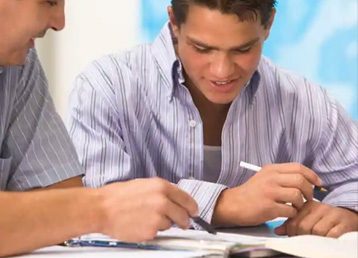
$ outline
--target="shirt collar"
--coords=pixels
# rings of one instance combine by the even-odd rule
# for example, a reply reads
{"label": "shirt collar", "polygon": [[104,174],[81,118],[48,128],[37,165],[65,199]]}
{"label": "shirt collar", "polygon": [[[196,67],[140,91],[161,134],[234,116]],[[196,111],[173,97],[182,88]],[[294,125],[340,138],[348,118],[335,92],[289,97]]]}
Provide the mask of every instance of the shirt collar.
{"label": "shirt collar", "polygon": [[4,67],[2,66],[0,66],[0,75],[3,73],[4,69]]}
{"label": "shirt collar", "polygon": [[171,100],[173,96],[174,86],[183,76],[177,73],[181,70],[181,65],[176,55],[173,42],[173,38],[169,22],[167,22],[164,26],[159,34],[153,42],[151,47],[153,54],[155,60],[156,60],[159,72],[162,76],[164,80],[165,84],[169,91],[168,98]]}

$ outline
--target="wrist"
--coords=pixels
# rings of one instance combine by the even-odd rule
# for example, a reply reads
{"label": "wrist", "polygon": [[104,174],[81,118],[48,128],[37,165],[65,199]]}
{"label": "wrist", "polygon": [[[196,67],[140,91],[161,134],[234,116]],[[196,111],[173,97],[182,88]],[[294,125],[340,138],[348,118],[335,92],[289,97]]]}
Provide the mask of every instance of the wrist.
{"label": "wrist", "polygon": [[217,200],[214,210],[212,221],[213,224],[217,226],[231,226],[235,225],[231,218],[235,214],[234,207],[233,203],[230,203],[230,201],[231,189],[227,189],[223,191],[222,191]]}
{"label": "wrist", "polygon": [[87,211],[83,213],[82,212],[86,230],[87,233],[103,233],[104,226],[105,220],[106,222],[105,213],[104,202],[105,198],[103,193],[102,188],[95,189],[87,188],[86,187],[83,200],[84,202],[84,210]]}

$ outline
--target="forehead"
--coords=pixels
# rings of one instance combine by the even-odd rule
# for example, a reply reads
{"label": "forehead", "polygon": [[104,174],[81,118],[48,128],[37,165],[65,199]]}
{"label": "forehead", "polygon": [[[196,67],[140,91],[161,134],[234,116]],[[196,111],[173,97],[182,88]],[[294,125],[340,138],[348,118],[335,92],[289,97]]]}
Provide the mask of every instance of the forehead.
{"label": "forehead", "polygon": [[204,6],[191,4],[189,7],[186,20],[180,27],[181,31],[191,37],[200,37],[200,40],[205,41],[210,41],[227,42],[229,45],[233,43],[236,45],[260,36],[264,33],[264,28],[261,24],[259,19],[242,21],[236,14],[225,14],[215,9],[210,9]]}

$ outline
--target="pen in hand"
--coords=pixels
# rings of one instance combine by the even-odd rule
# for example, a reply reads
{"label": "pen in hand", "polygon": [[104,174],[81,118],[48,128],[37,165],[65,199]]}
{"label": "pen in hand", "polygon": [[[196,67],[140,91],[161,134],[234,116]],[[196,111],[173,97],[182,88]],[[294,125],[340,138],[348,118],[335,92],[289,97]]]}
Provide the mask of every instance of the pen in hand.
{"label": "pen in hand", "polygon": [[[240,161],[239,166],[247,169],[252,171],[259,172],[261,169],[261,167],[255,165],[242,161]],[[322,187],[317,187],[318,190],[322,192],[327,192],[327,189],[326,189]]]}
{"label": "pen in hand", "polygon": [[194,217],[192,217],[192,220],[197,224],[200,226],[206,231],[211,234],[215,234],[214,235],[218,232],[213,228],[214,227],[205,221],[205,220],[198,216]]}

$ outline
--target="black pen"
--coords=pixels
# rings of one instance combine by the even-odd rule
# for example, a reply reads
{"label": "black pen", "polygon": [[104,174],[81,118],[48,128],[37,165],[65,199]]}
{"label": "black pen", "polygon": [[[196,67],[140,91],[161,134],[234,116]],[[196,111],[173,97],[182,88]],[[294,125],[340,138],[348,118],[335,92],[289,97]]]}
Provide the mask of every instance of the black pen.
{"label": "black pen", "polygon": [[213,228],[213,226],[208,223],[203,219],[201,217],[197,216],[198,217],[192,217],[193,221],[200,226],[206,231],[211,234],[215,234],[214,235],[218,232]]}

